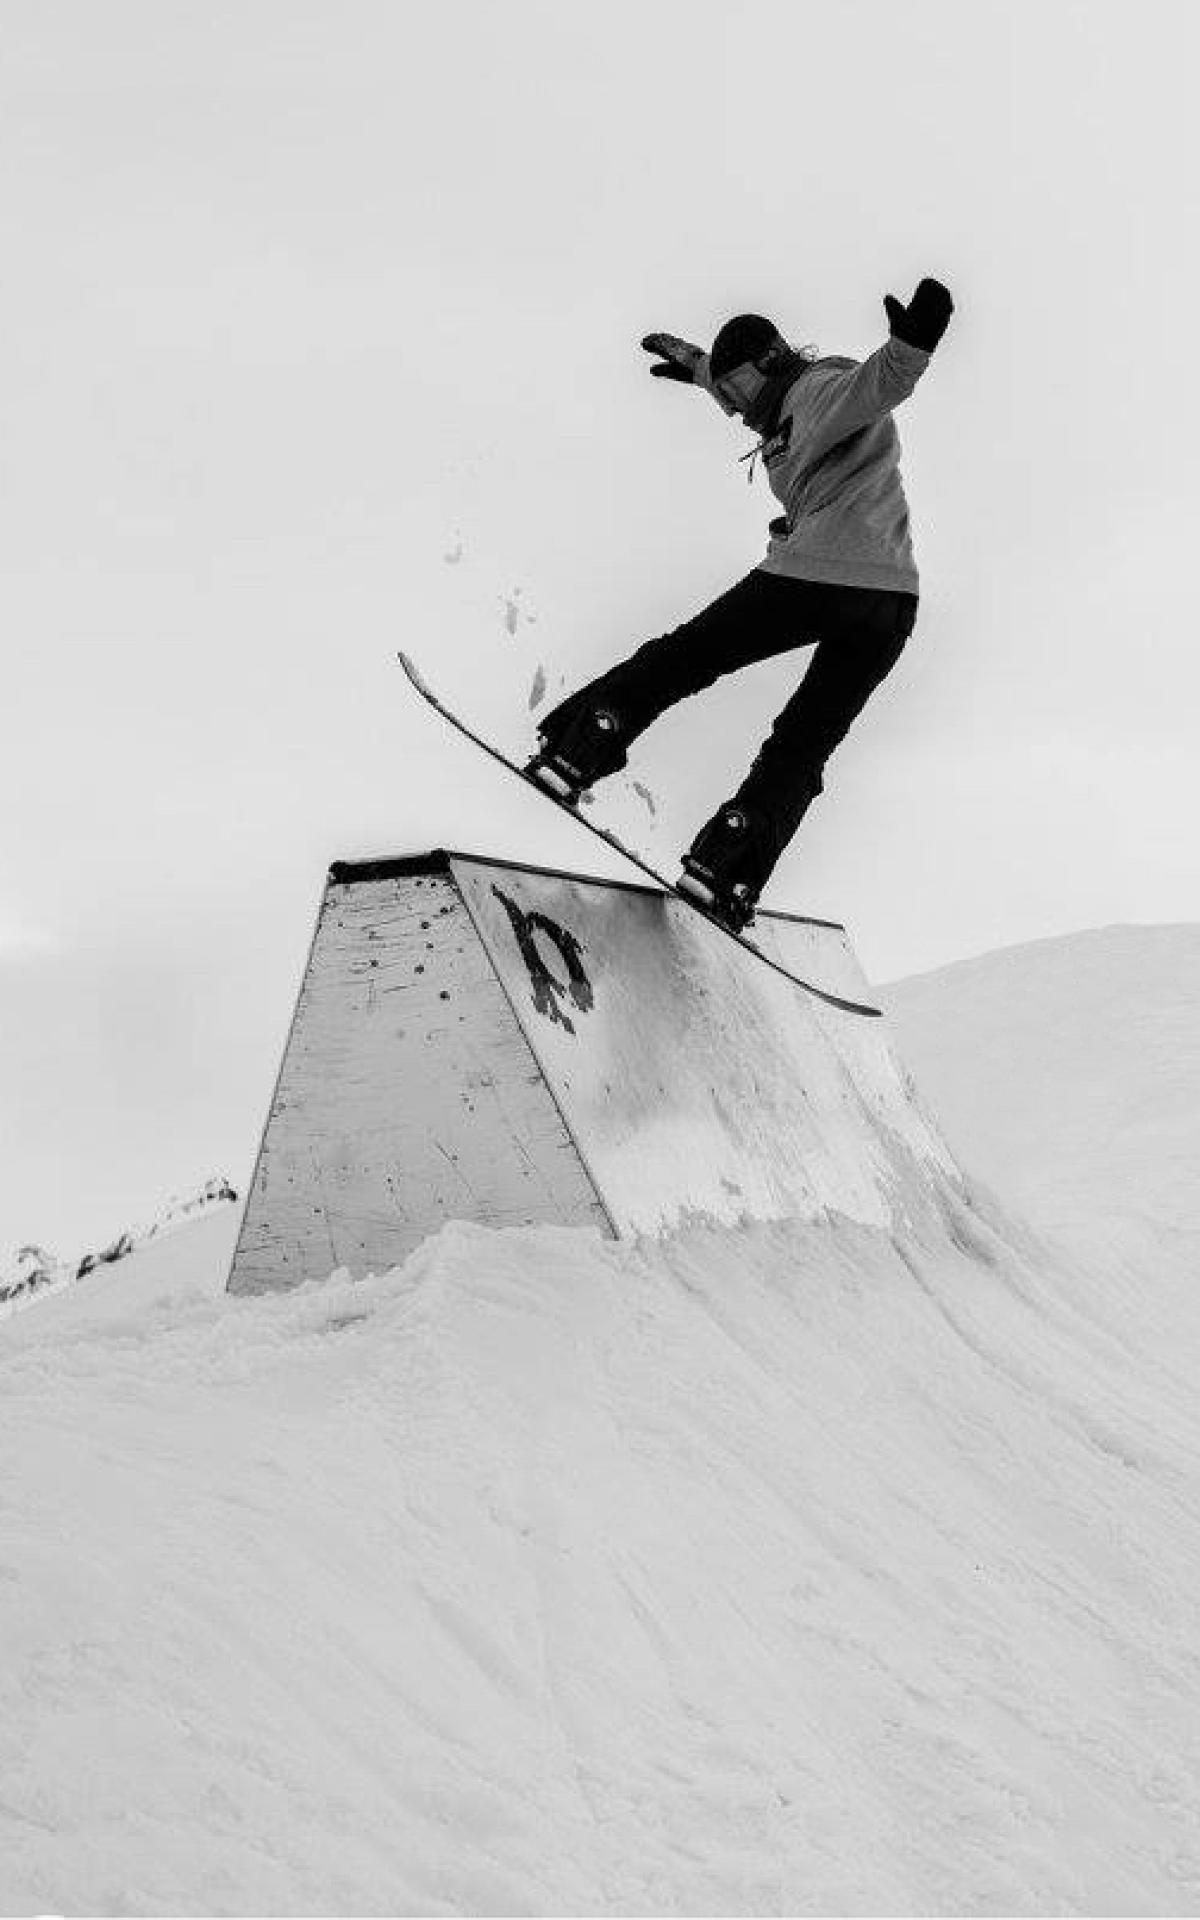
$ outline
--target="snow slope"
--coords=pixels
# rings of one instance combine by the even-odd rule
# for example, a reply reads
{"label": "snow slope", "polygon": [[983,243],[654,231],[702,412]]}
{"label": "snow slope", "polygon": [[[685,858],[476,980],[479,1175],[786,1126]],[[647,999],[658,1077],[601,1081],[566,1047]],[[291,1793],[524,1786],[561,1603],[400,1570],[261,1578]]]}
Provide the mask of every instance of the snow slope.
{"label": "snow slope", "polygon": [[966,1164],[1048,1227],[1067,1228],[1100,1214],[1133,1216],[1167,1228],[1200,1229],[1200,926],[1121,926],[1008,948],[900,982],[884,992],[900,1050]]}
{"label": "snow slope", "polygon": [[[0,1393],[13,1418],[0,1503],[0,1903],[2,1912],[1200,1912],[1200,1321],[1183,1230],[1113,1249],[1081,1237],[1051,1249],[982,1203],[903,1243],[848,1223],[692,1230],[665,1243],[606,1244],[587,1232],[447,1227],[397,1271],[356,1285],[340,1278],[286,1297],[233,1301],[219,1292],[232,1208],[13,1318],[0,1331]],[[1105,1086],[1117,1138],[1134,1128],[1114,1070]],[[1084,1159],[1066,1139],[1063,1170],[1080,1179]],[[1147,1296],[1168,1301],[1145,1338]],[[1071,1101],[1048,1071],[1042,1100]]]}
{"label": "snow slope", "polygon": [[[173,1196],[149,1219],[125,1228],[101,1248],[65,1262],[36,1244],[23,1247],[8,1259],[0,1258],[0,1319],[44,1299],[47,1294],[85,1282],[112,1264],[126,1259],[155,1239],[172,1235],[211,1212],[237,1203],[237,1194],[224,1176],[215,1176],[187,1194]],[[185,1269],[191,1256],[184,1256]]]}

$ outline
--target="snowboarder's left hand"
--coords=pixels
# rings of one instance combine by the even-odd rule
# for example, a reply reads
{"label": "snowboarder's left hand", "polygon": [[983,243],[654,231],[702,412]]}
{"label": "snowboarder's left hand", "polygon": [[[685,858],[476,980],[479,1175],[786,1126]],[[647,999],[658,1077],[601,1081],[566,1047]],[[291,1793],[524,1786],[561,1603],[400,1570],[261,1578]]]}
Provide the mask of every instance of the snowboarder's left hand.
{"label": "snowboarder's left hand", "polygon": [[945,286],[931,278],[922,278],[907,309],[890,293],[884,300],[891,334],[922,351],[933,352],[945,332],[954,308],[953,300]]}
{"label": "snowboarder's left hand", "polygon": [[664,364],[653,365],[649,370],[653,376],[688,383],[702,382],[703,370],[707,357],[703,349],[668,333],[660,332],[646,335],[641,343],[644,350],[658,357]]}

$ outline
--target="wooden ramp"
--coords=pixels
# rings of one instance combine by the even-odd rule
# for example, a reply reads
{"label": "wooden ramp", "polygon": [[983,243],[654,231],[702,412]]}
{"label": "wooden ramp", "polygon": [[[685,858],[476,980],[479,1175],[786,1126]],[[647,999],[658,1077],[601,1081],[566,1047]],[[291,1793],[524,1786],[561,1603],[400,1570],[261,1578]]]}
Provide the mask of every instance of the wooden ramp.
{"label": "wooden ramp", "polygon": [[[659,1233],[698,1215],[730,1222],[835,1212],[886,1230],[922,1207],[944,1183],[962,1190],[956,1165],[891,1049],[884,1021],[864,1021],[805,994],[657,890],[442,851],[331,868],[248,1200],[228,1286],[236,1294],[288,1288],[344,1267],[356,1275],[388,1269],[450,1218],[501,1227],[543,1223],[595,1227],[606,1234]],[[764,912],[755,932],[779,958],[835,993],[861,999],[870,992],[841,926]]]}

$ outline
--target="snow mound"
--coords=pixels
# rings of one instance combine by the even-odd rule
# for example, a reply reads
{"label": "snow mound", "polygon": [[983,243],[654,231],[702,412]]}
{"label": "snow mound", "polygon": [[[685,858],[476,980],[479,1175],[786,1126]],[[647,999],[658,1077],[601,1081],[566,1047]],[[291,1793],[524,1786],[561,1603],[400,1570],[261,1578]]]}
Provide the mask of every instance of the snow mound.
{"label": "snow mound", "polygon": [[1194,1284],[1198,929],[1123,929],[1011,950],[891,989],[902,1051],[970,1166],[1037,1216],[1029,1232],[978,1193],[897,1237],[838,1218],[611,1244],[585,1232],[447,1227],[393,1273],[236,1301],[222,1292],[238,1214],[228,1203],[145,1241],[96,1285],[70,1286],[2,1329],[0,1392],[13,1429],[0,1526],[0,1912],[1200,1912],[1200,1297]]}
{"label": "snow mound", "polygon": [[1200,1231],[1200,926],[1119,926],[1005,949],[895,983],[883,993],[900,1050],[964,1164],[1049,1229],[1088,1228],[1096,1217],[1131,1216],[1167,1230]]}
{"label": "snow mound", "polygon": [[390,1275],[241,1301],[172,1278],[166,1246],[11,1323],[0,1346],[0,1391],[24,1438],[0,1522],[0,1901],[6,1911],[666,1912],[1200,1910],[1200,1528],[1196,1318],[1180,1324],[1171,1356],[1138,1356],[1130,1301],[1118,1278],[1061,1267],[962,1208],[939,1235],[899,1242],[849,1222],[690,1231],[664,1244],[603,1242],[589,1232],[448,1227]]}

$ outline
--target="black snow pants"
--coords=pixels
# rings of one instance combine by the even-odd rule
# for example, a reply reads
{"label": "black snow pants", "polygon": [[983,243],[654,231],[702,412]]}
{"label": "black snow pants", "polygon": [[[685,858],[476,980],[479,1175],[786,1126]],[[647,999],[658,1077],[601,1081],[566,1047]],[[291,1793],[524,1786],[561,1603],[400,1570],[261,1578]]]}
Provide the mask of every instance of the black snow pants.
{"label": "black snow pants", "polygon": [[915,624],[918,602],[916,593],[832,584],[777,575],[756,569],[682,626],[645,643],[625,661],[571,697],[571,703],[603,694],[621,714],[623,743],[634,739],[672,705],[713,685],[721,676],[797,648],[815,648],[804,679],[780,712],[734,800],[767,815],[775,828],[776,858],[811,800],[822,789],[824,765],[872,694],[895,665]]}

